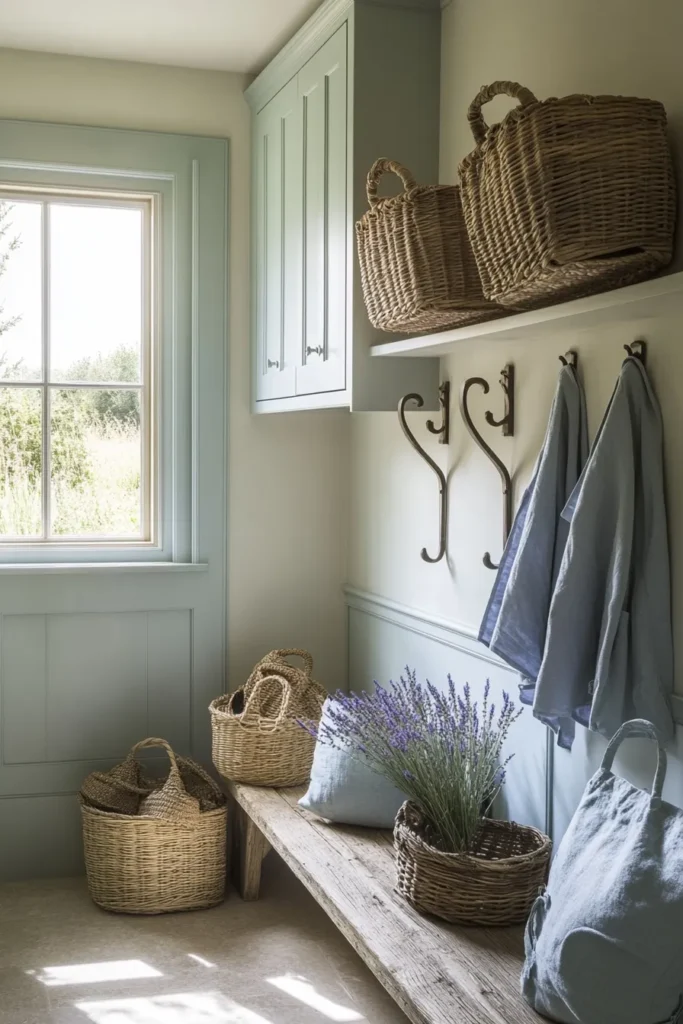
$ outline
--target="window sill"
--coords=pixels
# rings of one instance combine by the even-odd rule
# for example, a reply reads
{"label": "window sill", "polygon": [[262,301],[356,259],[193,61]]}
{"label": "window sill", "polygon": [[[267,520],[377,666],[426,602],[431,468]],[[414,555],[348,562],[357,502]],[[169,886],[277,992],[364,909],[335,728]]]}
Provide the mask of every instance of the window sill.
{"label": "window sill", "polygon": [[149,562],[105,562],[79,563],[75,562],[53,563],[8,563],[0,564],[0,576],[17,575],[78,574],[121,573],[168,573],[206,572],[209,567],[208,563],[162,562]]}

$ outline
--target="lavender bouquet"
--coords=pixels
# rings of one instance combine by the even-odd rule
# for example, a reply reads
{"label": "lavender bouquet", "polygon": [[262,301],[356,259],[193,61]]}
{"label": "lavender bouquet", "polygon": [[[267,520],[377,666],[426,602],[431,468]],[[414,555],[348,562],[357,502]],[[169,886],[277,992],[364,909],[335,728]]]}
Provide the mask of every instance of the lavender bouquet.
{"label": "lavender bouquet", "polygon": [[373,693],[349,694],[338,691],[330,702],[323,724],[300,723],[320,741],[346,750],[388,779],[420,808],[430,829],[433,843],[446,852],[465,852],[471,848],[483,815],[489,810],[505,779],[507,765],[512,755],[501,762],[502,747],[511,726],[521,713],[505,692],[497,715],[495,705],[489,702],[490,686],[486,682],[481,707],[472,698],[468,683],[459,694],[449,674],[447,690],[441,692],[428,681],[424,686],[418,682],[414,671],[406,668],[406,676],[384,688],[378,686]]}

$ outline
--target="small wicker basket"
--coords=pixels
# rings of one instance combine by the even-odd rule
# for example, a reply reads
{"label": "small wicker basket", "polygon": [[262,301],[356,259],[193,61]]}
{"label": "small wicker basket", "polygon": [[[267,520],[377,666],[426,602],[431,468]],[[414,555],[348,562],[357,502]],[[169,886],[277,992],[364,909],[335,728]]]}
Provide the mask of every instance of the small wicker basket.
{"label": "small wicker basket", "polygon": [[[90,894],[96,904],[110,911],[135,914],[153,914],[210,907],[220,903],[225,896],[227,811],[225,797],[216,782],[198,765],[189,759],[177,757],[167,742],[161,739],[149,738],[135,745],[118,772],[94,773],[86,779],[81,792],[81,805],[86,872]],[[135,757],[140,751],[152,747],[164,747],[171,762],[168,777],[160,782],[145,778]],[[135,777],[140,783],[136,811],[130,811],[131,790],[128,781],[134,763]],[[104,793],[110,809],[105,810],[90,802],[93,795],[96,800]],[[121,778],[119,812],[110,808],[116,806],[117,780]],[[102,775],[110,779],[103,789]]]}
{"label": "small wicker basket", "polygon": [[[395,332],[427,331],[489,319],[503,311],[484,297],[477,268],[465,227],[458,186],[418,186],[409,171],[398,162],[380,158],[373,165],[367,177],[367,195],[370,208],[355,225],[364,299],[370,321],[376,328]],[[377,191],[380,178],[387,171],[395,174],[403,181],[404,190],[395,197],[378,198]]]}
{"label": "small wicker basket", "polygon": [[547,882],[552,841],[536,829],[511,822],[483,819],[476,846],[472,853],[464,854],[443,852],[430,843],[430,831],[419,808],[407,801],[398,812],[394,832],[397,873],[397,891],[418,911],[435,915],[453,923],[482,926],[503,926],[524,922],[539,891]]}
{"label": "small wicker basket", "polygon": [[[660,102],[630,97],[576,95],[539,102],[531,91],[514,82],[500,81],[482,88],[467,112],[477,148],[460,163],[459,174],[464,215],[485,296],[507,306],[523,308],[621,286],[649,276],[672,261],[675,216],[675,184],[666,133],[666,113]],[[482,105],[501,93],[518,98],[521,105],[509,112],[500,123],[488,128],[482,116]]]}
{"label": "small wicker basket", "polygon": [[[316,740],[299,724],[298,720],[319,722],[327,693],[312,679],[313,663],[309,653],[298,649],[274,650],[258,663],[244,687],[231,694],[215,699],[211,704],[213,762],[220,774],[231,780],[247,784],[274,787],[296,786],[309,779]],[[302,670],[285,659],[294,655],[301,657],[307,666]]]}

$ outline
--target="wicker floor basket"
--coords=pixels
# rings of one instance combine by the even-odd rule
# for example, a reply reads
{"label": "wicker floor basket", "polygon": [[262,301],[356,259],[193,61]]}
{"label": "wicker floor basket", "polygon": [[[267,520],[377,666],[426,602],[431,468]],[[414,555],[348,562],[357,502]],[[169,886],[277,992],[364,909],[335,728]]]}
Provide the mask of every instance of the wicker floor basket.
{"label": "wicker floor basket", "polygon": [[[486,296],[507,306],[521,308],[566,299],[625,284],[650,276],[671,262],[675,216],[675,184],[666,133],[666,113],[661,103],[639,98],[577,95],[539,102],[529,90],[514,82],[497,82],[482,88],[467,112],[477,148],[459,165],[461,193],[466,223]],[[515,96],[521,104],[490,129],[482,117],[481,106],[500,93]]]}
{"label": "wicker floor basket", "polygon": [[[224,796],[215,782],[194,762],[176,757],[164,740],[148,739],[136,745],[124,764],[132,760],[145,747],[164,746],[172,763],[168,776],[162,783],[143,778],[137,813],[118,813],[92,805],[89,797],[100,795],[101,778],[88,777],[81,792],[81,805],[85,862],[90,895],[95,903],[107,910],[135,914],[154,914],[211,907],[223,901],[225,895],[227,814]],[[115,783],[104,788],[110,806],[116,803]],[[130,792],[125,784],[121,791],[122,806],[129,806]]]}
{"label": "wicker floor basket", "polygon": [[[370,322],[378,329],[401,332],[431,330],[489,319],[503,311],[484,298],[477,268],[465,227],[458,186],[418,186],[409,171],[397,162],[381,159],[375,162],[368,175],[367,194],[370,208],[356,224],[357,244],[364,298]],[[380,178],[386,172],[392,172],[401,178],[405,189],[397,196],[378,199],[377,190]]]}
{"label": "wicker floor basket", "polygon": [[511,822],[483,819],[477,850],[472,854],[445,853],[430,844],[428,830],[418,809],[407,801],[397,815],[394,833],[397,873],[397,890],[418,911],[432,914],[453,923],[480,926],[503,926],[524,922],[534,901],[547,879],[551,850],[551,840],[536,829]]}
{"label": "wicker floor basket", "polygon": [[[211,705],[213,763],[221,775],[234,781],[253,785],[284,787],[302,784],[309,779],[315,744],[314,738],[298,724],[298,719],[319,722],[326,693],[311,677],[313,666],[312,659],[307,652],[293,649],[273,651],[257,665],[244,687],[229,695],[217,698]],[[290,664],[285,658],[296,655],[304,659],[306,667],[301,669]]]}

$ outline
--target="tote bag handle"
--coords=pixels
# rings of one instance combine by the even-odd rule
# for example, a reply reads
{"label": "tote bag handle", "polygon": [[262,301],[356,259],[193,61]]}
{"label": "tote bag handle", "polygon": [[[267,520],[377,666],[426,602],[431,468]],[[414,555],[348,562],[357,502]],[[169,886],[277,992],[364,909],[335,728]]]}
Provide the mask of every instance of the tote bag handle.
{"label": "tote bag handle", "polygon": [[667,768],[667,755],[655,726],[651,723],[643,719],[634,719],[624,723],[613,736],[609,743],[602,760],[601,769],[605,771],[611,771],[616,752],[624,739],[630,736],[640,736],[652,738],[658,744],[658,761],[652,789],[652,798],[661,799],[663,786]]}

